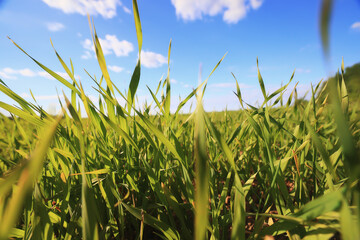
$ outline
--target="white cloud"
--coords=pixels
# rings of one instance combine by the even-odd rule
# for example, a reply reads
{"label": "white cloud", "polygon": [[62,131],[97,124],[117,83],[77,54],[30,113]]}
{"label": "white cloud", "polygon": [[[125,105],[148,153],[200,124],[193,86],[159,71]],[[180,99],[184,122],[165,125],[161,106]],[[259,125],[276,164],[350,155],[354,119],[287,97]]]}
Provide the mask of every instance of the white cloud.
{"label": "white cloud", "polygon": [[360,22],[356,22],[351,25],[351,29],[359,30],[360,32]]}
{"label": "white cloud", "polygon": [[245,4],[242,0],[231,0],[233,1],[228,1],[228,5],[226,6],[228,9],[224,11],[223,18],[223,20],[227,23],[236,23],[240,20],[246,17],[247,8]]}
{"label": "white cloud", "polygon": [[3,68],[0,72],[0,76],[4,78],[5,79],[17,79],[17,76],[15,75],[20,75],[26,77],[33,77],[37,75],[35,72],[27,68],[23,69],[18,69],[18,70],[7,67],[8,68]]}
{"label": "white cloud", "polygon": [[167,61],[166,57],[160,54],[154,52],[148,51],[141,51],[141,63],[144,67],[151,68],[155,68],[160,67],[166,63],[167,63]]}
{"label": "white cloud", "polygon": [[251,7],[254,9],[257,9],[262,5],[263,1],[264,0],[250,0]]}
{"label": "white cloud", "polygon": [[170,79],[170,82],[174,84],[177,84],[179,82],[175,79]]}
{"label": "white cloud", "polygon": [[38,73],[39,75],[39,76],[49,79],[53,79],[53,77],[48,73],[44,71],[42,71]]}
{"label": "white cloud", "polygon": [[199,1],[189,0],[171,0],[176,10],[176,15],[184,20],[188,20],[192,21],[198,19],[202,19],[202,17],[206,15],[213,16],[220,14],[224,15],[223,16],[223,20],[227,23],[236,23],[245,17],[248,11],[252,9],[257,10],[262,4],[264,0],[203,0]]}
{"label": "white cloud", "polygon": [[48,22],[46,25],[49,31],[55,32],[63,30],[65,27],[62,23],[56,22]]}
{"label": "white cloud", "polygon": [[8,67],[6,69],[5,67],[2,71],[7,74],[16,74],[18,71]]}
{"label": "white cloud", "polygon": [[124,6],[123,5],[123,9],[125,13],[130,14],[131,14],[131,10],[128,8]]}
{"label": "white cloud", "polygon": [[[50,74],[45,71],[40,71],[36,72],[32,70],[27,68],[23,69],[13,69],[8,67],[1,70],[0,71],[0,77],[4,78],[5,79],[17,79],[17,76],[30,77],[43,77],[49,79],[54,79]],[[70,80],[70,78],[66,72],[61,72],[57,71],[56,73],[67,80]],[[75,75],[75,78],[77,79],[80,77],[77,75]]]}
{"label": "white cloud", "polygon": [[[50,74],[45,71],[40,71],[36,74],[39,76],[52,80],[56,79],[50,75]],[[71,80],[69,76],[66,72],[61,72],[57,71],[54,73],[56,73],[65,79],[69,81]],[[80,77],[78,75],[74,75],[75,79],[79,79]]]}
{"label": "white cloud", "polygon": [[62,10],[65,14],[77,13],[83,15],[88,15],[86,14],[95,15],[100,15],[105,18],[112,18],[116,16],[116,12],[117,6],[121,6],[123,4],[118,0],[43,0],[49,7],[56,8]]}
{"label": "white cloud", "polygon": [[2,71],[0,71],[0,78],[7,79],[16,79],[16,77],[14,76],[12,76]]}
{"label": "white cloud", "polygon": [[94,47],[92,41],[89,39],[85,39],[82,43],[83,47],[86,49],[94,51]]}
{"label": "white cloud", "polygon": [[114,52],[114,53],[117,57],[122,56],[128,56],[130,52],[134,51],[133,44],[125,40],[119,41],[115,35],[107,35],[106,34],[105,39],[100,39],[100,43],[103,49],[104,53],[107,52],[109,53]]}
{"label": "white cloud", "polygon": [[[130,52],[134,50],[133,44],[132,43],[125,40],[119,41],[115,35],[111,35],[107,34],[106,36],[105,34],[105,39],[99,38],[100,44],[104,55],[108,55],[114,53],[117,57],[124,56],[128,56]],[[82,44],[84,48],[88,50],[95,51],[92,41],[89,39],[85,39],[85,40]]]}
{"label": "white cloud", "polygon": [[88,59],[92,58],[92,56],[90,52],[89,51],[85,51],[83,55],[80,57],[83,59]]}
{"label": "white cloud", "polygon": [[108,66],[109,69],[114,72],[118,73],[124,70],[124,68],[117,66],[113,65],[111,66],[112,65]]}
{"label": "white cloud", "polygon": [[27,68],[26,69],[22,69],[18,71],[20,75],[28,77],[32,77],[36,76],[36,73],[31,70]]}
{"label": "white cloud", "polygon": [[90,51],[85,51],[83,55],[80,57],[83,59],[90,59],[92,58],[92,54],[89,52],[92,51],[95,52],[95,51],[92,41],[89,39],[85,39],[82,43],[82,45],[85,49],[90,50]]}

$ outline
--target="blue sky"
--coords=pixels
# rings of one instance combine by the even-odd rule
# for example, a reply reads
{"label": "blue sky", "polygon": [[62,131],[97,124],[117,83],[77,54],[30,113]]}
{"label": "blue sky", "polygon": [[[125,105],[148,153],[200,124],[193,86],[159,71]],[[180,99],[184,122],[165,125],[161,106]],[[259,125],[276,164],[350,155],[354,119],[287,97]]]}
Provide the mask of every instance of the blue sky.
{"label": "blue sky", "polygon": [[[310,89],[310,83],[315,84],[327,76],[321,49],[318,21],[321,1],[307,0],[302,1],[284,0],[162,0],[152,1],[138,0],[139,9],[143,32],[142,73],[139,88],[137,94],[140,102],[146,100],[152,102],[146,85],[155,90],[160,78],[167,73],[167,52],[170,39],[172,39],[171,64],[172,109],[176,108],[179,97],[184,98],[198,83],[199,64],[202,64],[202,78],[206,78],[212,69],[226,52],[227,56],[209,80],[208,87],[204,97],[205,110],[239,109],[239,104],[233,92],[236,88],[231,72],[235,74],[240,84],[245,101],[254,104],[263,100],[257,79],[256,60],[258,56],[260,68],[267,90],[272,91],[288,81],[296,67],[295,77],[292,86],[298,81],[298,93],[303,94]],[[30,101],[30,88],[43,108],[53,110],[57,104],[57,92],[61,93],[63,86],[51,78],[7,39],[8,35],[33,57],[53,70],[63,74],[63,70],[55,55],[50,42],[51,38],[57,51],[67,63],[72,59],[77,77],[83,84],[88,95],[96,99],[97,93],[92,89],[93,83],[84,70],[100,78],[101,74],[90,43],[91,37],[86,12],[92,16],[102,44],[112,81],[123,91],[127,89],[138,55],[137,41],[132,10],[132,1],[126,0],[0,0],[0,78],[13,90]],[[332,71],[337,71],[343,56],[346,67],[359,62],[360,50],[360,0],[335,0],[330,32],[330,42]],[[0,93],[0,101],[12,103],[4,94]]]}

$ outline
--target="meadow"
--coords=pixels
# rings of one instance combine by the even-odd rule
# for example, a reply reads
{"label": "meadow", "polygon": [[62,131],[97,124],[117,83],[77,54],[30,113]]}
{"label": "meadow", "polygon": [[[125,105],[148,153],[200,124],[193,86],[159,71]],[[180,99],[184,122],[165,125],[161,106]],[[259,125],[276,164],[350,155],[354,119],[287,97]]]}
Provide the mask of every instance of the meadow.
{"label": "meadow", "polygon": [[[140,80],[141,58],[135,67],[127,92],[121,92],[109,77],[105,59],[94,27],[89,18],[94,45],[102,76],[98,79],[89,74],[99,95],[99,102],[92,102],[75,76],[72,61],[67,65],[55,50],[56,56],[71,79],[68,81],[33,58],[14,42],[16,47],[71,91],[71,97],[64,94],[64,101],[59,101],[63,112],[57,116],[51,115],[35,103],[27,101],[7,87],[6,82],[0,81],[0,91],[16,102],[17,107],[0,101],[0,107],[10,113],[11,117],[0,115],[0,239],[231,239],[306,239],[360,239],[359,212],[360,143],[359,102],[348,94],[346,85],[344,63],[335,77],[311,87],[309,100],[298,98],[296,84],[288,98],[283,97],[294,77],[289,75],[289,82],[274,92],[268,93],[259,70],[258,79],[264,100],[257,106],[247,105],[235,76],[236,88],[234,93],[242,107],[239,111],[208,113],[203,110],[202,97],[206,94],[207,78],[182,101],[175,112],[170,112],[171,91],[170,67],[166,78],[159,82],[157,89],[149,90],[154,100],[148,105],[136,106],[136,93]],[[136,1],[133,1],[135,23],[140,54],[142,45],[142,31]],[[193,99],[196,101],[196,110],[189,114],[182,114],[182,108]],[[221,63],[225,55],[215,66],[209,77]],[[122,106],[119,102],[119,97],[126,101]],[[170,62],[171,45],[170,41],[168,57]]]}

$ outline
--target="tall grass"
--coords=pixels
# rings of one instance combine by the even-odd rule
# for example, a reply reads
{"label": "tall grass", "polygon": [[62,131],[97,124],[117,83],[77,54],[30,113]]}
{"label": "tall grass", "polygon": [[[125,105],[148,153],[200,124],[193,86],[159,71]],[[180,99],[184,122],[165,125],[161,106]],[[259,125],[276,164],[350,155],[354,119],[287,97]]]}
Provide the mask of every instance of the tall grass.
{"label": "tall grass", "polygon": [[[66,80],[30,56],[18,44],[13,43],[38,65],[72,91],[70,99],[64,94],[62,113],[54,117],[35,104],[28,102],[10,89],[1,81],[0,90],[19,104],[15,107],[0,101],[0,107],[12,114],[12,119],[0,115],[0,172],[0,239],[16,238],[31,239],[157,239],[262,239],[265,235],[286,236],[291,239],[313,239],[340,236],[344,239],[359,239],[359,181],[360,173],[359,144],[359,110],[349,103],[345,84],[342,78],[328,83],[333,92],[321,92],[320,84],[313,87],[310,101],[299,101],[295,87],[287,100],[283,95],[293,78],[284,86],[272,93],[267,92],[260,71],[257,78],[265,101],[259,106],[248,105],[242,97],[238,82],[235,93],[243,109],[237,112],[205,113],[201,103],[208,79],[191,92],[179,105],[175,113],[170,114],[170,67],[166,78],[155,91],[149,89],[154,102],[142,109],[135,107],[136,91],[140,80],[141,62],[139,58],[126,93],[121,92],[111,80],[95,28],[89,20],[96,54],[102,74],[100,80],[93,78],[100,102],[95,103],[86,95],[80,82],[75,79],[72,61],[68,67],[59,54],[54,52],[72,81]],[[140,54],[142,43],[141,26],[137,4],[134,0],[133,7]],[[180,114],[182,107],[193,97],[197,97],[197,107],[194,113],[187,115]],[[83,119],[80,106],[84,107],[87,117]],[[123,106],[118,101],[118,95],[126,101]],[[156,97],[161,88],[164,94],[160,98]],[[149,115],[152,108],[158,113]],[[222,58],[210,74],[220,65]],[[168,57],[170,61],[171,42]]]}

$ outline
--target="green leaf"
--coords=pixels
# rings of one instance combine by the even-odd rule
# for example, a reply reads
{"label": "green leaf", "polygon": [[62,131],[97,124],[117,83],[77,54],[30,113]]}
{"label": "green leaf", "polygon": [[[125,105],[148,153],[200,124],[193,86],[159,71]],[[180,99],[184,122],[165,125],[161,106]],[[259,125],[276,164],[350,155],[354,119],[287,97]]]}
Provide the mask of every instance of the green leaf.
{"label": "green leaf", "polygon": [[98,38],[94,24],[91,26],[90,18],[88,15],[89,24],[92,32],[94,32],[93,41],[96,54],[98,62],[99,65],[106,83],[112,94],[114,94],[113,85],[112,83],[108,72],[106,63],[105,59],[101,46],[100,42]]}
{"label": "green leaf", "polygon": [[198,92],[201,87],[205,84],[205,81],[202,83],[196,88],[182,101],[180,103],[177,108],[176,112],[175,112],[174,116],[177,116],[182,107],[194,96],[196,92]]}
{"label": "green leaf", "polygon": [[342,239],[351,240],[356,240],[360,239],[359,219],[357,219],[356,215],[353,215],[349,206],[346,199],[344,197],[342,200],[342,204],[340,212],[340,222]]}
{"label": "green leaf", "polygon": [[21,229],[16,228],[12,228],[10,231],[10,232],[8,237],[11,238],[24,238],[25,231]]}
{"label": "green leaf", "polygon": [[142,114],[139,111],[135,110],[136,113],[145,124],[152,134],[154,134],[167,148],[175,157],[177,159],[182,163],[183,163],[183,159],[180,156],[175,147],[165,136],[160,130],[151,123],[151,121]]}
{"label": "green leaf", "polygon": [[262,77],[260,73],[258,61],[258,57],[257,59],[257,65],[258,75],[258,79],[261,89],[262,93],[264,97],[264,101],[267,101],[268,100],[266,92],[264,83]]}
{"label": "green leaf", "polygon": [[170,115],[170,103],[171,99],[170,82],[170,62],[171,44],[171,40],[170,40],[168,52],[168,69],[167,76],[165,82],[166,80],[166,95],[164,101],[164,107],[165,113],[167,117]]}
{"label": "green leaf", "polygon": [[329,212],[338,210],[341,207],[343,196],[345,189],[343,189],[336,191],[332,192],[310,202],[305,205],[297,212],[288,216],[275,216],[283,220],[277,222],[270,226],[262,230],[260,233],[261,236],[278,234],[282,231],[290,230],[294,228],[299,225],[301,225],[313,220],[322,215]]}
{"label": "green leaf", "polygon": [[37,115],[32,115],[29,113],[12,106],[0,101],[0,107],[19,117],[24,119],[29,122],[35,125],[36,126],[44,126],[45,122],[45,120],[41,120]]}
{"label": "green leaf", "polygon": [[45,156],[55,134],[58,125],[62,117],[58,117],[57,120],[48,125],[45,126],[37,147],[32,153],[30,159],[27,163],[26,167],[22,171],[18,181],[16,190],[13,193],[7,204],[6,208],[0,220],[0,239],[4,239],[7,238],[10,231],[18,219],[19,215],[23,208],[24,201],[33,188],[33,184],[37,179],[42,169]]}
{"label": "green leaf", "polygon": [[330,157],[325,147],[321,141],[319,137],[313,129],[313,127],[307,122],[309,121],[305,121],[307,128],[310,133],[312,140],[313,144],[319,152],[328,170],[331,177],[327,177],[329,186],[330,186],[331,190],[335,190],[333,188],[333,183],[334,179],[336,181],[338,178],[331,162]]}
{"label": "green leaf", "polygon": [[46,239],[50,240],[54,239],[54,234],[52,224],[49,217],[47,210],[47,208],[42,204],[40,191],[38,186],[36,183],[35,188],[34,194],[35,196],[33,205],[34,215],[34,220],[35,218],[33,229],[33,233],[32,237],[35,239]]}
{"label": "green leaf", "polygon": [[322,0],[321,6],[320,25],[321,38],[323,51],[325,55],[325,57],[329,57],[329,25],[331,17],[332,11],[333,0]]}
{"label": "green leaf", "polygon": [[78,87],[79,87],[74,75],[74,71],[72,63],[71,64],[72,71],[70,71],[70,70],[63,60],[62,59],[55,49],[55,48],[50,38],[51,45],[52,45],[56,55],[61,64],[68,75],[72,80],[73,81],[73,85],[75,88],[74,84],[75,85]]}
{"label": "green leaf", "polygon": [[206,234],[208,222],[208,212],[209,186],[208,180],[209,176],[208,163],[208,159],[206,143],[206,137],[204,117],[204,111],[203,109],[200,94],[198,98],[196,113],[196,118],[194,136],[194,143],[195,165],[196,169],[195,174],[196,187],[195,198],[195,239],[198,240],[206,239]]}
{"label": "green leaf", "polygon": [[235,178],[234,183],[235,194],[234,203],[234,213],[231,238],[234,239],[245,239],[245,195],[243,187],[241,183],[240,178],[237,172],[237,168],[231,151],[225,140],[220,133],[215,127],[212,122],[208,119],[206,115],[204,115],[207,125],[212,135],[217,142],[224,153],[234,173]]}
{"label": "green leaf", "polygon": [[242,107],[244,109],[242,98],[240,88],[237,80],[234,74],[232,73],[233,76],[236,82],[237,93],[236,91],[235,95],[237,96]]}
{"label": "green leaf", "polygon": [[7,95],[8,96],[13,100],[17,102],[23,109],[32,115],[34,115],[35,114],[33,110],[33,106],[28,102],[21,97],[10,89],[4,84],[5,85],[0,84],[0,91]]}
{"label": "green leaf", "polygon": [[235,174],[234,189],[235,187],[234,208],[233,212],[234,211],[232,227],[231,238],[233,240],[244,240],[245,238],[245,216],[246,218],[245,211],[245,195],[240,179],[237,174]]}
{"label": "green leaf", "polygon": [[141,66],[140,61],[140,57],[139,59],[133,73],[129,86],[128,99],[127,97],[128,105],[128,112],[130,112],[134,102],[135,93],[136,93],[138,85],[140,80]]}
{"label": "green leaf", "polygon": [[136,30],[137,38],[138,39],[139,55],[140,55],[142,47],[142,30],[140,18],[138,9],[137,0],[133,0],[133,8],[134,18]]}
{"label": "green leaf", "polygon": [[10,38],[9,38],[13,43],[16,47],[17,47],[23,52],[30,58],[38,65],[44,70],[57,80],[63,84],[70,89],[74,91],[79,95],[80,95],[80,92],[70,83],[58,74],[48,68],[42,64],[32,57],[26,52]]}
{"label": "green leaf", "polygon": [[160,231],[164,234],[166,238],[171,239],[180,239],[179,233],[174,229],[170,226],[163,222],[153,217],[141,209],[135,208],[126,204],[122,202],[121,204],[125,207],[127,211],[128,211],[135,217],[140,220],[143,220],[145,224],[146,224]]}
{"label": "green leaf", "polygon": [[133,139],[124,131],[117,125],[113,122],[107,117],[103,114],[101,113],[103,118],[109,125],[110,126],[121,136],[122,136],[127,143],[134,147],[135,150],[139,152],[140,151],[137,145]]}

